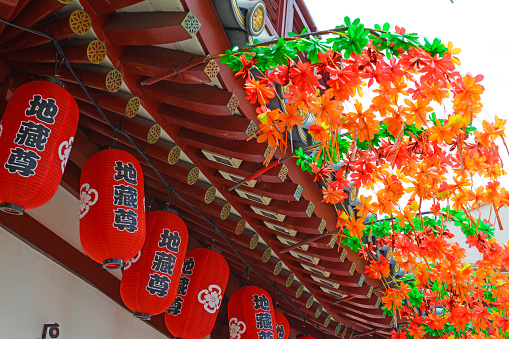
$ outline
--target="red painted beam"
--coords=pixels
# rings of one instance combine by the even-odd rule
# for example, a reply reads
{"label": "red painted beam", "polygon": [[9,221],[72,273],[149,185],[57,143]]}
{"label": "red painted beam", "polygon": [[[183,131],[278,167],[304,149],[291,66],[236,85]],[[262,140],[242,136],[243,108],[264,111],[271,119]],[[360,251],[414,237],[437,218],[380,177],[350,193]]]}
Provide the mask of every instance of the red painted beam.
{"label": "red painted beam", "polygon": [[[109,91],[108,86],[108,81],[113,74],[114,70],[102,67],[89,65],[73,65],[73,69],[85,86],[104,91]],[[45,63],[29,63],[11,62],[8,63],[11,68],[27,72],[33,74],[53,77],[54,73],[54,65]],[[61,67],[58,73],[59,79],[65,82],[77,84],[77,81],[66,67]],[[118,91],[123,80],[119,78],[120,83],[114,84],[114,88],[110,87],[111,91]]]}
{"label": "red painted beam", "polygon": [[319,228],[321,223],[322,223],[322,219],[316,216],[309,218],[286,217],[283,221],[276,220],[266,216],[255,213],[248,205],[245,210],[246,214],[261,221],[265,221],[291,229],[305,234],[293,237],[284,235],[285,237],[290,239],[294,241],[300,242],[302,237],[308,237],[308,234],[320,234]]}
{"label": "red painted beam", "polygon": [[[138,147],[148,155],[153,158],[159,160],[166,165],[168,164],[178,166],[180,167],[181,165],[186,163],[178,159],[180,154],[180,148],[173,143],[172,143],[161,138],[156,143],[152,144],[145,141],[136,143]],[[84,115],[80,116],[80,126],[86,128],[96,135],[101,135],[108,138],[109,142],[113,142],[113,136],[111,127],[102,121],[95,120]],[[128,147],[132,147],[132,144],[122,135],[117,135],[117,142]]]}
{"label": "red painted beam", "polygon": [[[70,14],[37,27],[37,30],[51,36],[57,40],[63,40],[87,33],[90,27],[89,15],[82,11],[78,10]],[[7,52],[16,51],[39,46],[51,43],[51,40],[42,36],[27,32],[25,32],[7,42],[2,40],[0,43],[2,46],[2,52]],[[12,31],[7,31],[3,34],[7,35]],[[35,3],[42,3],[45,1],[42,0]],[[70,25],[72,21],[74,25]]]}
{"label": "red painted beam", "polygon": [[207,150],[216,153],[225,155],[236,159],[249,161],[262,163],[265,159],[264,154],[267,148],[267,144],[261,144],[254,141],[247,142],[244,140],[228,140],[226,139],[204,134],[194,130],[183,128],[179,133],[179,138],[184,141],[188,145],[200,149]]}
{"label": "red painted beam", "polygon": [[[122,56],[121,61],[127,70],[131,73],[148,77],[154,77],[160,75],[165,72],[173,71],[172,75],[167,77],[167,81],[190,84],[201,84],[210,82],[215,78],[219,70],[217,63],[212,60],[208,62],[203,62],[203,56],[185,52],[154,46],[128,46]],[[196,61],[197,65],[189,68],[184,66]]]}
{"label": "red painted beam", "polygon": [[237,115],[221,116],[215,116],[198,113],[194,111],[165,104],[164,103],[158,113],[167,121],[172,124],[194,130],[206,134],[224,139],[239,140],[244,141],[255,133],[257,129],[256,124],[250,120],[242,116]]}
{"label": "red painted beam", "polygon": [[[281,183],[269,183],[260,181],[256,183],[254,187],[250,187],[246,185],[243,185],[238,188],[241,190],[259,195],[270,198],[285,201],[298,201],[302,193],[300,186],[290,181],[286,181]],[[220,183],[226,187],[229,187],[237,183],[234,181],[228,180],[223,177],[219,172],[215,176]]]}
{"label": "red painted beam", "polygon": [[[55,63],[55,48],[53,44],[49,44],[43,46],[5,53],[0,54],[1,58],[7,61],[29,62],[42,63]],[[101,46],[101,42],[97,40],[89,41],[91,40],[82,40],[71,45],[61,47],[67,59],[70,63],[80,63],[84,64],[99,63],[103,61],[106,55],[105,49],[103,55],[94,54],[98,59],[90,59],[88,52],[90,50],[95,46]]]}
{"label": "red painted beam", "polygon": [[141,2],[144,0],[107,0],[109,1],[101,0],[89,0],[97,14],[101,15],[112,12]]}
{"label": "red painted beam", "polygon": [[248,199],[242,197],[238,195],[237,191],[231,191],[233,198],[244,204],[257,207],[263,209],[277,213],[283,214],[289,217],[308,219],[313,215],[314,206],[308,201],[303,199],[298,201],[289,201],[273,200],[267,205]]}
{"label": "red painted beam", "polygon": [[[237,168],[224,165],[220,163],[209,160],[204,156],[200,149],[193,147],[187,147],[191,151],[185,154],[192,154],[205,166],[212,169],[222,170],[222,171],[233,174],[245,178],[259,170],[264,166],[261,163],[245,161]],[[286,178],[286,168],[283,164],[266,172],[256,179],[261,182],[274,183],[282,183]]]}
{"label": "red painted beam", "polygon": [[[140,105],[140,100],[138,98],[126,93],[120,92],[112,93],[87,87],[87,91],[100,107],[124,116],[133,117],[138,113]],[[92,104],[92,102],[79,85],[72,83],[68,83],[67,90],[77,99]]]}
{"label": "red painted beam", "polygon": [[231,93],[225,90],[219,88],[201,84],[195,85],[172,83],[168,81],[161,81],[154,84],[147,86],[138,85],[140,89],[147,98],[182,108],[196,111],[203,114],[231,116],[237,108],[238,104],[237,98]]}
{"label": "red painted beam", "polygon": [[[44,20],[52,15],[66,5],[65,1],[55,0],[38,0],[36,1],[31,1],[29,6],[23,10],[23,7],[27,5],[26,1],[20,1],[19,12],[16,10],[17,13],[23,11],[22,15],[17,16],[14,22],[15,24],[31,28],[42,22]],[[23,31],[9,26],[5,31],[1,37],[0,35],[0,45],[22,33]]]}
{"label": "red painted beam", "polygon": [[133,13],[116,13],[104,27],[104,31],[110,41],[116,45],[158,45],[178,42],[186,40],[192,37],[182,24],[186,19],[188,12],[137,12]]}

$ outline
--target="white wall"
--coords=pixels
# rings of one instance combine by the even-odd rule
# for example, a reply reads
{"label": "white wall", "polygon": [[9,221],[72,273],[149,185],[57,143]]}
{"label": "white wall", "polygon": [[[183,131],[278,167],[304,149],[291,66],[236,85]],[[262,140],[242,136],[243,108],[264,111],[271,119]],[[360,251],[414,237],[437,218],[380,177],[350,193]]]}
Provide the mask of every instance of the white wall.
{"label": "white wall", "polygon": [[0,338],[11,339],[33,339],[40,338],[44,323],[52,323],[56,322],[60,324],[60,339],[162,339],[166,337],[150,326],[135,318],[125,309],[93,287],[43,255],[25,244],[0,227]]}

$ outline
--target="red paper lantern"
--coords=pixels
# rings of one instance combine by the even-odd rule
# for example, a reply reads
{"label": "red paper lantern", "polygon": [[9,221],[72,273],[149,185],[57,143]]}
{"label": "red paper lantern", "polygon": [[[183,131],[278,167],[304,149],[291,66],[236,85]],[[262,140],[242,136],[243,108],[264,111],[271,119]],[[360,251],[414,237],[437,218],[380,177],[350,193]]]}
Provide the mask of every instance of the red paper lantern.
{"label": "red paper lantern", "polygon": [[80,239],[85,253],[95,261],[102,264],[105,269],[112,269],[122,267],[123,263],[132,258],[140,251],[145,239],[145,222],[144,181],[141,167],[137,160],[127,152],[116,146],[111,146],[98,152],[88,159],[83,168],[80,181]]}
{"label": "red paper lantern", "polygon": [[296,336],[296,339],[316,339],[313,337],[309,334],[300,334]]}
{"label": "red paper lantern", "polygon": [[31,209],[41,206],[50,200],[55,193],[61,180],[69,155],[78,123],[79,111],[75,100],[61,85],[48,81],[35,81],[21,86],[12,96],[7,105],[0,127],[0,210],[5,212],[19,215],[23,214],[25,209]]}
{"label": "red paper lantern", "polygon": [[249,285],[241,288],[234,293],[231,297],[228,304],[228,313],[229,321],[230,339],[248,339],[271,338],[277,338],[276,333],[276,327],[274,309],[270,295],[263,289],[256,286]]}
{"label": "red paper lantern", "polygon": [[229,268],[225,259],[217,252],[209,249],[199,248],[188,253],[182,271],[178,292],[174,302],[165,315],[165,322],[167,327],[171,334],[177,338],[185,339],[204,338],[212,331],[215,323],[229,276]]}
{"label": "red paper lantern", "polygon": [[175,214],[168,211],[153,211],[146,215],[147,236],[139,257],[136,261],[131,263],[130,267],[126,266],[122,277],[120,289],[122,299],[127,307],[133,311],[134,316],[148,321],[151,315],[156,315],[164,312],[170,307],[176,296],[188,243],[188,232],[184,221]]}
{"label": "red paper lantern", "polygon": [[289,323],[287,319],[282,312],[276,309],[275,312],[276,331],[277,335],[277,339],[288,339],[289,335],[290,328]]}

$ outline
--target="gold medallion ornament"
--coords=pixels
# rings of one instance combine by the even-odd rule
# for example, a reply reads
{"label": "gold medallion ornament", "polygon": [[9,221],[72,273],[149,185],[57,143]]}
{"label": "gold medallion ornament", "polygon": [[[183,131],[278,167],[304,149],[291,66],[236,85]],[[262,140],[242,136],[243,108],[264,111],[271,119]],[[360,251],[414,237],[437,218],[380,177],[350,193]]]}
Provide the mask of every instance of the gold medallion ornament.
{"label": "gold medallion ornament", "polygon": [[323,309],[324,308],[320,305],[319,305],[316,310],[315,313],[315,318],[319,318],[322,313]]}
{"label": "gold medallion ornament", "polygon": [[249,249],[253,250],[253,249],[257,247],[259,240],[259,236],[258,234],[254,234],[251,238],[249,245]]}
{"label": "gold medallion ornament", "polygon": [[281,271],[283,266],[283,262],[281,261],[279,261],[275,266],[274,271],[274,275],[276,275],[280,274]]}
{"label": "gold medallion ornament", "polygon": [[244,230],[246,225],[246,221],[243,219],[237,223],[235,230],[235,234],[238,235],[242,234]]}
{"label": "gold medallion ornament", "polygon": [[310,308],[313,304],[314,302],[314,298],[311,294],[308,299],[305,306],[306,308]]}
{"label": "gold medallion ornament", "polygon": [[339,323],[336,325],[335,332],[333,332],[337,335],[338,335],[341,329],[342,325],[343,324]]}
{"label": "gold medallion ornament", "polygon": [[328,315],[324,322],[324,326],[325,328],[328,327],[328,326],[330,323],[332,319],[331,315]]}
{"label": "gold medallion ornament", "polygon": [[107,74],[106,81],[106,87],[109,91],[114,93],[118,91],[120,88],[122,84],[123,80],[122,74],[117,70],[112,70]]}
{"label": "gold medallion ornament", "polygon": [[261,29],[263,24],[264,24],[265,15],[264,11],[262,7],[258,7],[254,12],[253,17],[253,28],[257,31]]}
{"label": "gold medallion ornament", "polygon": [[71,29],[75,34],[79,35],[83,35],[89,32],[89,31],[91,27],[91,20],[88,14],[84,11],[80,10],[76,10],[70,15],[69,20],[69,24]]}
{"label": "gold medallion ornament", "polygon": [[149,144],[153,144],[157,142],[159,139],[161,132],[161,128],[158,124],[154,124],[149,130],[147,134],[147,142],[148,140]]}
{"label": "gold medallion ornament", "polygon": [[207,190],[204,197],[204,200],[206,204],[210,204],[215,198],[216,192],[216,188],[213,186],[212,186],[207,189]]}
{"label": "gold medallion ornament", "polygon": [[130,98],[126,106],[126,116],[130,118],[132,118],[137,115],[138,112],[140,107],[140,100],[137,96],[133,96],[135,97]]}
{"label": "gold medallion ornament", "polygon": [[289,287],[293,284],[295,277],[295,276],[292,272],[288,277],[286,281],[285,287],[286,285],[287,289]]}
{"label": "gold medallion ornament", "polygon": [[296,298],[300,298],[300,297],[302,294],[304,290],[304,285],[301,284],[298,288],[296,292]]}
{"label": "gold medallion ornament", "polygon": [[198,167],[194,166],[189,172],[187,178],[187,184],[190,185],[194,185],[197,181],[198,180],[200,171]]}
{"label": "gold medallion ornament", "polygon": [[272,254],[272,251],[270,247],[268,247],[264,252],[262,256],[262,261],[263,263],[267,263],[270,259]]}
{"label": "gold medallion ornament", "polygon": [[229,203],[227,203],[222,207],[220,215],[220,219],[223,220],[227,219],[231,212],[231,204]]}
{"label": "gold medallion ornament", "polygon": [[94,64],[98,64],[105,60],[106,54],[106,48],[104,44],[99,40],[95,40],[91,42],[90,42],[88,46],[87,47],[87,57],[90,62]]}
{"label": "gold medallion ornament", "polygon": [[173,147],[172,147],[168,155],[168,163],[171,165],[173,165],[177,163],[179,159],[181,151],[180,147],[179,146],[175,146]]}
{"label": "gold medallion ornament", "polygon": [[251,36],[257,36],[261,34],[265,28],[266,12],[265,6],[263,2],[258,2],[253,8],[249,9],[246,17],[247,21],[247,25],[246,29],[248,34]]}

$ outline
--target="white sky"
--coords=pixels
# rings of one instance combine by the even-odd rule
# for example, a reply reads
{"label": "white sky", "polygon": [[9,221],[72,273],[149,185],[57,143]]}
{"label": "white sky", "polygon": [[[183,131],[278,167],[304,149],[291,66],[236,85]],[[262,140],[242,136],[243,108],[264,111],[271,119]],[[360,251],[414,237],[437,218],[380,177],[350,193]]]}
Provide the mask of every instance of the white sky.
{"label": "white sky", "polygon": [[462,50],[459,56],[462,65],[457,69],[463,74],[470,71],[473,75],[482,74],[486,77],[481,83],[486,88],[482,100],[486,113],[493,119],[496,114],[501,118],[509,118],[509,110],[504,103],[504,99],[509,96],[509,88],[507,60],[509,56],[509,42],[507,42],[507,16],[509,5],[504,1],[484,0],[452,0],[427,0],[423,1],[401,0],[305,0],[319,30],[329,29],[342,24],[344,16],[348,16],[353,20],[360,17],[362,23],[368,28],[373,28],[375,23],[382,25],[386,22],[391,23],[391,31],[396,25],[406,28],[407,32],[414,32],[418,34],[422,43],[424,37],[428,37],[431,41],[436,37],[446,44],[450,41]]}

